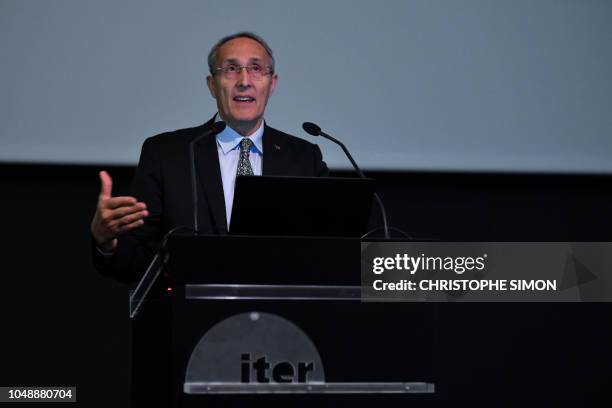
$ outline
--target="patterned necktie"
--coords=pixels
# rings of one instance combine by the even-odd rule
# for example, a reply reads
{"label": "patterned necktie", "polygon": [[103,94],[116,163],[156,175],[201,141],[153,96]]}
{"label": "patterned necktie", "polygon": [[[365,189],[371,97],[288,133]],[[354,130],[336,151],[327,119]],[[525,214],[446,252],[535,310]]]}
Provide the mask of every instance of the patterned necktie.
{"label": "patterned necktie", "polygon": [[251,147],[254,143],[248,138],[243,138],[240,143],[240,156],[238,164],[236,176],[250,175],[254,175],[254,174],[249,158],[249,154]]}

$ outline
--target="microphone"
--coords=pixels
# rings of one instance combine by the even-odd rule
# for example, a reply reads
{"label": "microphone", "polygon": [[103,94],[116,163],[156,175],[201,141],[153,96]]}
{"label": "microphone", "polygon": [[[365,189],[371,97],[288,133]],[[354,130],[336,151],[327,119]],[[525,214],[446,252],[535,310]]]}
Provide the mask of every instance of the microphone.
{"label": "microphone", "polygon": [[226,123],[222,121],[214,123],[212,127],[193,139],[189,144],[189,156],[191,164],[190,171],[192,192],[193,212],[193,228],[197,235],[198,232],[198,210],[197,187],[197,179],[195,163],[195,152],[194,147],[197,142],[206,137],[213,135],[213,136],[223,131],[226,127]]}
{"label": "microphone", "polygon": [[[304,122],[302,126],[307,133],[313,136],[321,136],[331,141],[340,146],[356,171],[362,179],[367,177],[365,175],[354,160],[350,153],[343,143],[322,131],[318,125],[310,122]],[[378,194],[374,191],[374,197],[380,209],[383,223],[383,230],[386,239],[390,239],[386,212],[383,204]]]}

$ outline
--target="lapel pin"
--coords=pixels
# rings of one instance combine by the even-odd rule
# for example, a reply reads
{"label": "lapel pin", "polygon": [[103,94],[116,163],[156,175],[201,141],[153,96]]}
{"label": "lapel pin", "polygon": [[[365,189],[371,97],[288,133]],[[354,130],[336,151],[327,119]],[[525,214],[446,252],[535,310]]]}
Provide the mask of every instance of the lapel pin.
{"label": "lapel pin", "polygon": [[274,147],[275,149],[280,151],[281,149],[281,147],[279,145],[275,144]]}

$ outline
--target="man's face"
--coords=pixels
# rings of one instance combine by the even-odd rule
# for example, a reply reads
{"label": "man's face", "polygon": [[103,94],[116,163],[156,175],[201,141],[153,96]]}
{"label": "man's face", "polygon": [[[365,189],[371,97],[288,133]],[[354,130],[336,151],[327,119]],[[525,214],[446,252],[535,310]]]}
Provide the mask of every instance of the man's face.
{"label": "man's face", "polygon": [[[242,69],[235,79],[227,79],[221,71],[217,71],[214,76],[208,76],[207,83],[212,96],[216,99],[219,112],[229,126],[240,132],[244,131],[249,135],[258,128],[262,120],[268,99],[272,94],[276,86],[277,76],[273,74],[264,75],[260,80],[253,80],[246,69]],[[264,67],[271,65],[271,59],[264,48],[257,42],[249,38],[242,37],[231,40],[221,46],[217,52],[215,68],[224,67],[230,65],[244,66],[257,65]]]}

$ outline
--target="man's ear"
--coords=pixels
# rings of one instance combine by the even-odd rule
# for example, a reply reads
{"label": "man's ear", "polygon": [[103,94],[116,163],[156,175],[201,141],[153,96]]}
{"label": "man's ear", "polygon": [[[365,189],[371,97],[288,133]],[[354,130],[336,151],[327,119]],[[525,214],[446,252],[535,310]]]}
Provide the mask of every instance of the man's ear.
{"label": "man's ear", "polygon": [[273,94],[276,87],[277,82],[278,78],[277,74],[273,74],[271,78],[271,83],[269,96],[271,96]]}
{"label": "man's ear", "polygon": [[216,98],[216,92],[215,88],[214,79],[212,75],[208,75],[207,78],[207,85],[211,94],[211,95],[215,100]]}

